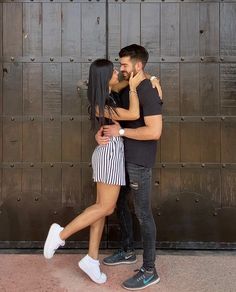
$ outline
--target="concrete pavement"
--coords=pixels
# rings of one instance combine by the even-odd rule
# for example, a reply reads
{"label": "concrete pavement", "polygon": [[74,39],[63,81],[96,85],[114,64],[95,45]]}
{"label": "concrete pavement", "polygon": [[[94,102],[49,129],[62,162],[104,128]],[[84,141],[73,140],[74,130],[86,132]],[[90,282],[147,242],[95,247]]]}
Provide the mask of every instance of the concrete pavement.
{"label": "concrete pavement", "polygon": [[[7,254],[0,250],[0,292],[88,292],[101,292],[126,291],[120,285],[122,281],[133,275],[135,269],[140,267],[142,262],[142,257],[139,250],[138,260],[137,264],[108,267],[101,264],[101,268],[108,275],[108,280],[106,284],[100,285],[94,283],[78,268],[77,263],[84,255],[79,250],[78,253],[69,254],[62,250],[50,260],[46,260],[42,255],[42,251],[37,251],[36,254]],[[156,263],[158,272],[161,278],[160,283],[147,288],[143,291],[150,292],[232,292],[236,292],[236,251],[216,251],[212,252],[204,251],[158,251],[158,257]],[[112,251],[107,250],[102,252],[100,259]]]}

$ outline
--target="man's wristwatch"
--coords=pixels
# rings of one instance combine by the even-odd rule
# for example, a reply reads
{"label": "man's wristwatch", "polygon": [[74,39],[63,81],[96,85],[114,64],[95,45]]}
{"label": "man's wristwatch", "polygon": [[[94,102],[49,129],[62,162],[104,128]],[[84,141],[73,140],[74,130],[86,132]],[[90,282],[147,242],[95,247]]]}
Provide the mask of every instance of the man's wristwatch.
{"label": "man's wristwatch", "polygon": [[126,131],[122,128],[119,129],[119,134],[120,136],[124,136],[125,132]]}

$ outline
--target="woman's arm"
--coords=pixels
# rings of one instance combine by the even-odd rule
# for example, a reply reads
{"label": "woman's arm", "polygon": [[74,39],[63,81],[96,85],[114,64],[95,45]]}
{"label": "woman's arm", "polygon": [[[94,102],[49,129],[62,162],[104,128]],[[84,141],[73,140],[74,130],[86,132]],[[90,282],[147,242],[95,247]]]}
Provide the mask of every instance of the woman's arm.
{"label": "woman's arm", "polygon": [[[115,108],[115,110],[106,108],[104,110],[104,117],[115,120],[135,120],[139,118],[140,116],[139,100],[138,97],[136,90],[137,87],[142,80],[145,79],[143,72],[138,72],[133,78],[133,74],[132,72],[129,81],[130,90],[129,93],[129,109],[120,108],[120,107]],[[96,113],[96,115],[99,116],[99,111],[97,106]]]}
{"label": "woman's arm", "polygon": [[139,103],[138,96],[136,90],[130,90],[129,95],[129,109],[126,109],[118,107],[114,109],[110,108],[112,109],[105,108],[104,112],[104,116],[107,118],[108,118],[119,121],[120,120],[136,120],[138,119],[140,115],[139,108]]}
{"label": "woman's arm", "polygon": [[145,72],[144,75],[145,73],[146,78],[150,80],[152,84],[152,87],[155,88],[157,89],[155,90],[157,90],[161,100],[162,100],[162,89],[160,83],[160,78],[155,76],[151,76],[149,73]]}
{"label": "woman's arm", "polygon": [[127,80],[123,80],[121,81],[112,87],[112,91],[119,93],[120,91],[129,85],[129,82]]}
{"label": "woman's arm", "polygon": [[[160,83],[160,79],[157,77],[151,80],[151,76],[152,77],[149,73],[145,72],[145,77],[151,81],[153,89],[154,88],[156,88],[161,99],[162,99],[162,91]],[[122,80],[117,84],[112,87],[112,91],[119,93],[120,91],[129,85],[129,82],[126,80]]]}

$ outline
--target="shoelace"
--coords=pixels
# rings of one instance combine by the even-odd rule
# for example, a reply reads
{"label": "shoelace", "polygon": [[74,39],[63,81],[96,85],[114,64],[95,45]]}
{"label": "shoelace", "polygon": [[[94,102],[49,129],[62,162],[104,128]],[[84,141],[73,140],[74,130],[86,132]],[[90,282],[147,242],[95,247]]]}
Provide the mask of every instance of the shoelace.
{"label": "shoelace", "polygon": [[143,273],[145,272],[144,268],[142,267],[139,269],[135,269],[134,272],[139,272],[139,271]]}
{"label": "shoelace", "polygon": [[122,249],[120,249],[117,251],[120,255],[120,253],[124,253],[124,250]]}
{"label": "shoelace", "polygon": [[135,269],[134,272],[138,272],[137,275],[134,276],[138,282],[139,281],[145,279],[145,275],[144,274],[145,270],[141,267],[140,269]]}
{"label": "shoelace", "polygon": [[118,250],[116,250],[118,251],[114,253],[114,257],[115,255],[116,257],[123,254],[124,252],[124,250],[120,249]]}

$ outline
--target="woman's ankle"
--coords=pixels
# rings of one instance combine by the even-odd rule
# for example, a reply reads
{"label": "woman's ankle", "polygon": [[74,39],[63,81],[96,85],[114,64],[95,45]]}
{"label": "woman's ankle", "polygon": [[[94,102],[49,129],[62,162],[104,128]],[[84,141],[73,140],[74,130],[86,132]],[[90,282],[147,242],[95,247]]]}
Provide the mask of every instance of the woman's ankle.
{"label": "woman's ankle", "polygon": [[98,255],[99,254],[95,253],[88,252],[88,256],[92,259],[97,261],[98,259]]}
{"label": "woman's ankle", "polygon": [[65,241],[67,238],[66,239],[64,232],[65,234],[64,230],[66,229],[63,229],[59,234],[60,239]]}

